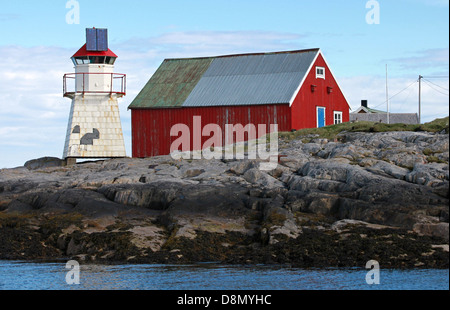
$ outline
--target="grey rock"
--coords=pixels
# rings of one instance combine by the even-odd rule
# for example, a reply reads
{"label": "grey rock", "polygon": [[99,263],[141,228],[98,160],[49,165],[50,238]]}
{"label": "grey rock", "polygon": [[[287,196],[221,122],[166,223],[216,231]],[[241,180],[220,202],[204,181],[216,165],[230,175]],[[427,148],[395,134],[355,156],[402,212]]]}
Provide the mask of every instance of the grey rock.
{"label": "grey rock", "polygon": [[34,170],[53,167],[61,167],[66,165],[65,161],[61,159],[53,157],[43,157],[41,158],[28,161],[24,164],[25,167],[30,170]]}
{"label": "grey rock", "polygon": [[22,202],[17,200],[13,200],[7,207],[6,212],[9,213],[14,213],[19,214],[28,212],[33,210],[33,207],[28,204]]}
{"label": "grey rock", "polygon": [[427,162],[426,156],[419,152],[419,151],[406,148],[390,148],[388,149],[384,149],[376,154],[378,159],[393,163],[398,166],[410,168],[414,167],[415,164],[423,164]]}
{"label": "grey rock", "polygon": [[418,233],[424,235],[437,237],[445,239],[448,243],[449,239],[449,223],[441,223],[433,224],[431,223],[427,224],[419,223],[414,225],[413,230]]}
{"label": "grey rock", "polygon": [[369,168],[366,169],[369,171],[378,174],[392,177],[397,179],[404,180],[407,174],[410,173],[410,170],[395,165],[384,161],[378,161],[373,165]]}
{"label": "grey rock", "polygon": [[259,185],[265,188],[271,189],[276,188],[284,188],[284,184],[280,181],[276,179],[268,174],[256,168],[251,168],[244,173],[243,177],[246,181],[250,183]]}
{"label": "grey rock", "polygon": [[250,160],[238,160],[240,161],[233,162],[230,166],[230,171],[238,175],[243,175],[247,170],[258,167],[258,166],[257,162]]}
{"label": "grey rock", "polygon": [[365,226],[369,224],[369,223],[363,221],[348,219],[345,219],[334,222],[331,226],[331,229],[336,231],[339,232],[343,231],[346,227],[350,225],[353,226]]}
{"label": "grey rock", "polygon": [[415,164],[413,171],[412,171],[406,175],[406,180],[409,182],[418,184],[423,185],[432,186],[449,180],[449,172],[447,164],[429,163],[427,164]]}
{"label": "grey rock", "polygon": [[185,178],[186,177],[189,178],[196,177],[200,175],[206,171],[203,169],[190,169],[188,170],[184,173]]}
{"label": "grey rock", "polygon": [[291,212],[284,208],[277,206],[271,205],[264,210],[264,220],[265,226],[269,227],[263,233],[263,237],[268,238],[267,242],[270,244],[274,244],[278,243],[281,236],[285,238],[297,238],[302,231],[301,227],[297,225],[293,216]]}
{"label": "grey rock", "polygon": [[325,215],[330,215],[335,211],[332,209],[337,207],[339,202],[339,197],[335,194],[329,194],[318,192],[314,192],[307,195],[304,199],[310,200],[309,206],[307,207],[307,211],[314,214]]}
{"label": "grey rock", "polygon": [[311,177],[317,179],[330,180],[342,182],[346,182],[349,169],[354,169],[349,165],[343,165],[328,161],[317,161],[315,162],[310,162],[305,165],[301,171],[301,175]]}

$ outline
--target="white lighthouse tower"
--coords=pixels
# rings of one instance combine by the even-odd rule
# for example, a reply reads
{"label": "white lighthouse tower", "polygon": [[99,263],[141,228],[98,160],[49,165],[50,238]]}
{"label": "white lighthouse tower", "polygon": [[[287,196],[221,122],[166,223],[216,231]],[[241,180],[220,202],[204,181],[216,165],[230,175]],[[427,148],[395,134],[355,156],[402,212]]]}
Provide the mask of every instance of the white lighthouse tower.
{"label": "white lighthouse tower", "polygon": [[125,157],[126,153],[118,106],[118,99],[126,95],[126,75],[113,73],[114,64],[118,56],[111,51],[108,47],[107,29],[88,28],[86,32],[86,44],[76,53],[71,57],[75,67],[75,73],[64,74],[64,96],[72,99],[63,157],[64,159],[74,161],[78,158],[108,158]]}

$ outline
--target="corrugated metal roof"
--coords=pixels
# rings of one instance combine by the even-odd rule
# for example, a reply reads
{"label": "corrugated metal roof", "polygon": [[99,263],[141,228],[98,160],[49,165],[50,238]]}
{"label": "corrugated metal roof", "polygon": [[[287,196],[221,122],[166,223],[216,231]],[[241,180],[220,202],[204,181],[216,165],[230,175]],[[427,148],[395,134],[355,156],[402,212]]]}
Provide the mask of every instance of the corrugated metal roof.
{"label": "corrugated metal roof", "polygon": [[236,105],[276,104],[288,103],[301,81],[305,73],[290,72],[292,73],[263,74],[257,75],[242,75],[203,77],[185,101],[183,107],[190,107]]}
{"label": "corrugated metal roof", "polygon": [[317,54],[317,50],[305,52],[239,56],[218,58],[214,59],[210,66],[186,100],[183,106],[188,107],[236,105],[277,104],[289,103],[294,94]]}
{"label": "corrugated metal roof", "polygon": [[128,108],[145,108],[168,107],[181,107],[184,102],[205,72],[214,58],[199,58],[197,59],[173,59],[165,60],[131,104]]}
{"label": "corrugated metal roof", "polygon": [[260,54],[252,54],[234,55],[204,58],[178,59],[165,60],[161,66],[128,108],[184,107],[228,106],[239,105],[288,104],[320,50],[318,49],[307,50]]}

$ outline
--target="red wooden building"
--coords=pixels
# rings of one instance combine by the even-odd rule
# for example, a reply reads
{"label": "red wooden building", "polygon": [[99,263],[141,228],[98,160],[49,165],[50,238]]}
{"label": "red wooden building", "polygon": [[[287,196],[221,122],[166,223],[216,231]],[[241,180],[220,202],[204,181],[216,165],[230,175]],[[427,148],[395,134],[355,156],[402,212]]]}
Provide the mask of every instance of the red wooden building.
{"label": "red wooden building", "polygon": [[[194,135],[194,116],[201,116],[201,125],[216,124],[224,131],[227,124],[255,125],[262,124],[277,124],[279,132],[326,126],[349,121],[349,105],[319,48],[295,51],[270,53],[247,54],[185,59],[166,59],[134,100],[129,107],[132,111],[132,147],[133,157],[146,157],[169,154],[171,145],[179,137],[171,136],[171,127],[177,124],[186,124],[191,130]],[[201,145],[211,137],[203,135]]]}

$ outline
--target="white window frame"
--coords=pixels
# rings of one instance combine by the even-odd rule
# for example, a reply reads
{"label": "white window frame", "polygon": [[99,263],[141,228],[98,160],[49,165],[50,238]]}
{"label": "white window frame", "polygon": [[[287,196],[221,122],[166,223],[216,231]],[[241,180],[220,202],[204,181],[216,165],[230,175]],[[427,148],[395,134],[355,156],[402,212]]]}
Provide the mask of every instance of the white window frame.
{"label": "white window frame", "polygon": [[[334,125],[343,123],[343,112],[341,111],[334,111]],[[337,120],[337,116],[339,116],[338,118]],[[338,120],[339,122],[336,121]]]}
{"label": "white window frame", "polygon": [[[325,79],[325,71],[326,73],[325,67],[316,66],[316,79],[321,78],[321,79]],[[323,70],[323,74],[322,74],[317,71],[322,70]]]}

